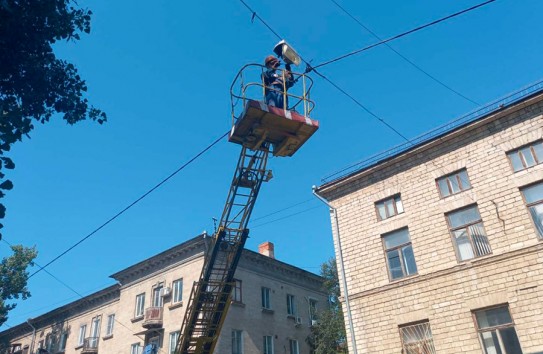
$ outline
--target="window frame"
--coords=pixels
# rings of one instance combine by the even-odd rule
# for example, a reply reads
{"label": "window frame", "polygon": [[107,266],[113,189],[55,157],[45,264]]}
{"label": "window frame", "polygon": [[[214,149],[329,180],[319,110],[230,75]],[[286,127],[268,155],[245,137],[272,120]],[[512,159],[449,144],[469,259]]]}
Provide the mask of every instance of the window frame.
{"label": "window frame", "polygon": [[233,279],[234,283],[234,287],[232,289],[232,301],[238,303],[243,303],[242,283],[242,280],[238,279]]}
{"label": "window frame", "polygon": [[[472,184],[470,180],[467,168],[462,168],[455,171],[435,179],[435,183],[439,194],[441,199],[444,199],[454,195],[456,195],[473,188]],[[456,177],[459,189],[459,192],[454,192],[449,178],[453,176]],[[445,195],[443,193],[439,183],[440,180],[445,180],[447,184],[447,187],[449,191],[449,194]],[[463,185],[463,181],[460,177],[460,172],[465,172],[469,186],[470,187],[464,188]]]}
{"label": "window frame", "polygon": [[[492,248],[483,222],[482,217],[477,204],[471,204],[461,208],[450,211],[445,214],[446,221],[448,226],[449,232],[458,263],[467,262],[471,260],[488,256],[493,254]],[[490,251],[488,253],[481,255],[476,255],[476,249],[469,227],[479,224],[481,224],[481,228],[482,228]],[[475,208],[479,216],[478,221],[468,223],[461,226],[456,227],[452,227],[449,217],[452,214],[464,211],[471,208]],[[463,230],[461,229],[466,229],[472,252],[475,255],[471,258],[461,259],[460,253],[456,239],[454,233],[456,231]]]}
{"label": "window frame", "polygon": [[[134,314],[134,318],[140,318],[144,316],[145,312],[145,300],[146,294],[144,291],[143,293],[137,294],[136,297],[135,310]],[[139,311],[141,307],[141,314]],[[142,299],[141,301],[138,299]]]}
{"label": "window frame", "polygon": [[[298,354],[300,353],[299,348],[299,341],[295,339],[289,339],[289,354]],[[293,350],[293,344],[296,346],[294,346],[295,350],[294,352]]]}
{"label": "window frame", "polygon": [[[130,354],[141,354],[141,353],[143,350],[140,344],[140,342],[135,343],[131,344]],[[135,348],[135,352],[134,350]]]}
{"label": "window frame", "polygon": [[[236,329],[232,329],[231,332],[231,337],[232,341],[231,342],[232,346],[231,351],[232,354],[242,354],[245,352],[244,351],[243,330]],[[235,345],[236,343],[239,347],[239,351],[236,349],[235,351]]]}
{"label": "window frame", "polygon": [[[506,155],[513,173],[524,171],[535,166],[539,165],[543,163],[543,155],[540,161],[534,148],[537,144],[541,144],[543,149],[543,140],[539,139],[506,152]],[[535,163],[531,166],[527,166],[526,160],[524,154],[521,153],[524,148],[529,148],[532,157]],[[511,155],[517,154],[519,158],[523,168],[516,170],[512,161]]]}
{"label": "window frame", "polygon": [[269,310],[271,310],[272,309],[271,304],[271,289],[267,287],[262,286],[261,289],[261,303],[262,309]]}
{"label": "window frame", "polygon": [[109,314],[107,318],[106,332],[105,336],[108,337],[113,335],[114,326],[115,320],[115,314],[113,313],[114,314]]}
{"label": "window frame", "polygon": [[168,354],[174,354],[176,349],[177,341],[179,340],[180,332],[181,331],[174,331],[169,333],[169,350]]}
{"label": "window frame", "polygon": [[[183,300],[183,278],[180,278],[173,281],[172,282],[172,298],[171,300],[172,304],[177,304],[182,302]],[[180,286],[176,285],[180,284]]]}
{"label": "window frame", "polygon": [[543,205],[543,196],[538,200],[534,202],[528,203],[524,192],[525,190],[538,185],[542,185],[543,187],[543,181],[539,180],[541,181],[538,181],[522,187],[520,189],[521,194],[523,198],[524,203],[530,216],[530,219],[537,235],[539,240],[543,242],[543,230],[540,230],[530,210],[530,208],[538,205]]}
{"label": "window frame", "polygon": [[78,346],[82,346],[84,343],[84,342],[86,335],[87,324],[81,324],[79,329],[78,340]]}
{"label": "window frame", "polygon": [[310,297],[308,299],[308,309],[309,325],[313,327],[313,321],[317,321],[318,319],[318,313],[317,308],[318,300],[314,298]]}
{"label": "window frame", "polygon": [[295,317],[297,314],[296,302],[296,298],[295,295],[291,294],[286,294],[287,308],[287,315]]}
{"label": "window frame", "polygon": [[[274,345],[273,336],[269,335],[264,335],[263,338],[263,354],[274,354]],[[268,343],[267,339],[269,339],[269,343]],[[269,344],[269,348],[268,345]]]}
{"label": "window frame", "polygon": [[151,307],[155,307],[159,308],[164,306],[164,300],[163,296],[164,282],[160,282],[158,283],[152,287],[152,292]]}
{"label": "window frame", "polygon": [[[390,282],[394,282],[410,277],[418,275],[418,268],[414,254],[412,242],[408,227],[404,227],[382,234],[381,235],[381,241],[387,267],[387,271]],[[400,244],[392,248],[388,249],[386,248],[385,239],[386,237],[402,230],[406,230],[409,237],[409,242]],[[398,254],[400,258],[400,263],[403,275],[402,277],[393,278],[390,265],[389,263],[388,252],[398,250]],[[405,264],[404,257],[401,251],[402,248],[411,244],[411,253],[412,251],[416,270],[415,273],[407,274]]]}
{"label": "window frame", "polygon": [[[375,211],[377,216],[377,220],[380,221],[386,220],[398,215],[403,214],[405,211],[401,197],[401,193],[398,193],[391,196],[379,200],[374,203]],[[392,205],[394,210],[394,215],[389,215],[387,206],[386,201],[392,201]],[[384,218],[381,217],[378,206],[379,204],[383,204],[384,209],[386,217]],[[398,210],[398,202],[400,203],[402,211],[400,213]]]}
{"label": "window frame", "polygon": [[[515,330],[515,334],[522,351],[522,347],[516,330],[516,325],[513,317],[511,313],[510,308],[508,303],[500,304],[482,308],[476,309],[471,311],[472,317],[477,334],[478,340],[484,353],[486,350],[482,337],[482,332],[490,332],[506,328],[511,328],[511,327]],[[510,318],[511,318],[511,322],[509,323],[496,326],[488,327],[482,330],[479,326],[477,319],[477,313],[494,309],[498,309],[499,308],[506,308]],[[501,334],[498,332],[499,337],[498,342],[500,345],[500,350],[504,353],[506,353],[506,349],[501,346],[503,342],[501,338]]]}
{"label": "window frame", "polygon": [[419,326],[424,324],[428,324],[427,325],[430,331],[431,337],[431,344],[433,348],[433,353],[436,353],[435,349],[435,345],[433,339],[433,334],[431,330],[431,326],[428,318],[423,320],[417,321],[404,324],[398,326],[398,329],[402,345],[402,353],[405,353],[409,352],[407,351],[409,344],[416,344],[429,341],[427,339],[423,339],[423,340],[411,343],[406,343],[404,339],[404,334],[403,330],[406,328],[410,327]]}

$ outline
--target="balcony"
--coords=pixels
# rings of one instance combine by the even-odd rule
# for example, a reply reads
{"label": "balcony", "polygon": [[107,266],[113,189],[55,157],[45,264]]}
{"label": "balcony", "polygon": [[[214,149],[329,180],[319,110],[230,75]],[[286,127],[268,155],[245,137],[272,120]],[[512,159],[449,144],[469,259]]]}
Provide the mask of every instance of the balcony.
{"label": "balcony", "polygon": [[150,308],[146,308],[145,313],[144,320],[142,324],[143,328],[153,328],[162,327],[163,323],[163,307],[148,307]]}
{"label": "balcony", "polygon": [[99,337],[88,337],[84,339],[84,343],[82,349],[81,354],[96,354],[98,353],[98,349]]}

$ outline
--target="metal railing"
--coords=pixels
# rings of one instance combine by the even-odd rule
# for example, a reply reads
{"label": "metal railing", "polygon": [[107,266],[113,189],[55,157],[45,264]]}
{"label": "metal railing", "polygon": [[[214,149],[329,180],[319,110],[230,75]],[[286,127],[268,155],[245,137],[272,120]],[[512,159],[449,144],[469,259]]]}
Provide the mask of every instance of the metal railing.
{"label": "metal railing", "polygon": [[98,349],[99,337],[88,337],[84,339],[84,341],[82,351],[82,353],[97,353]]}
{"label": "metal railing", "polygon": [[283,90],[278,90],[274,88],[265,86],[263,80],[263,75],[266,70],[265,66],[258,64],[247,64],[240,69],[233,82],[230,89],[231,99],[231,107],[232,125],[239,118],[245,108],[247,100],[265,101],[266,90],[276,91],[282,93],[285,104],[289,103],[285,109],[294,110],[308,118],[315,105],[310,98],[310,94],[313,84],[313,80],[304,73],[289,72],[293,77],[294,85],[290,88],[286,87],[285,69],[277,69],[277,73],[282,74]]}
{"label": "metal railing", "polygon": [[426,143],[465,125],[473,122],[485,116],[510,106],[528,97],[539,93],[543,91],[543,80],[541,80],[489,103],[451,121],[435,128],[404,143],[395,146],[387,150],[383,151],[326,176],[320,180],[324,183],[329,183],[340,179],[355,172],[365,169],[378,164],[383,161],[394,157]]}

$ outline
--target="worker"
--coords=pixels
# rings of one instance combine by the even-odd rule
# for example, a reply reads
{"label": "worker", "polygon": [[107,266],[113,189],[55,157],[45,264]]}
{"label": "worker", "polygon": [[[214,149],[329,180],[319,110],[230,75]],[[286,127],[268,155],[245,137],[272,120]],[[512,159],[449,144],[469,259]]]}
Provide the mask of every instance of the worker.
{"label": "worker", "polygon": [[157,354],[157,348],[156,344],[152,343],[150,343],[145,347],[144,352],[143,354]]}
{"label": "worker", "polygon": [[285,97],[286,90],[293,86],[295,82],[293,75],[290,70],[290,64],[285,65],[285,70],[279,69],[280,62],[274,55],[270,55],[265,58],[265,66],[266,70],[263,72],[262,77],[265,88],[265,101],[267,105],[273,106],[284,109],[288,109],[288,97]]}

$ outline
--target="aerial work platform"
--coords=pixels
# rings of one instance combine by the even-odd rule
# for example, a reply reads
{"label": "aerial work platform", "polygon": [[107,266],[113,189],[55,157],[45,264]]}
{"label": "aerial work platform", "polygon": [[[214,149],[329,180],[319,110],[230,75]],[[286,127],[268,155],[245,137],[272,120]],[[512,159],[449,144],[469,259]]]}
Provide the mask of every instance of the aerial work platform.
{"label": "aerial work platform", "polygon": [[229,137],[229,141],[240,144],[252,150],[258,150],[264,142],[269,142],[273,147],[273,156],[292,156],[313,134],[319,127],[319,122],[292,110],[283,109],[266,105],[263,101],[246,100],[245,109],[233,127]]}
{"label": "aerial work platform", "polygon": [[175,350],[175,354],[213,354],[231,302],[232,290],[235,285],[234,275],[249,233],[248,224],[262,183],[267,182],[273,177],[267,166],[269,155],[280,156],[292,156],[313,134],[320,127],[318,122],[308,117],[315,104],[308,97],[313,82],[305,74],[288,73],[293,76],[297,85],[280,91],[287,108],[285,109],[265,104],[266,88],[261,77],[266,67],[256,64],[248,64],[241,69],[231,87],[232,104],[231,108],[232,124],[229,141],[242,146],[239,158],[218,228],[213,235],[212,243],[205,256],[203,268],[198,281],[194,283]]}
{"label": "aerial work platform", "polygon": [[[229,138],[230,142],[236,143],[252,150],[258,150],[266,143],[271,147],[273,156],[291,156],[319,129],[319,122],[310,118],[310,114],[314,107],[314,103],[310,98],[310,94],[313,83],[310,77],[305,74],[290,72],[296,82],[288,91],[285,86],[281,93],[286,104],[286,109],[265,104],[265,98],[267,89],[263,82],[264,66],[256,64],[248,64],[241,69],[232,83],[231,89],[232,107],[231,105],[232,128]],[[283,76],[285,70],[278,70]],[[284,76],[282,82],[286,81]]]}

